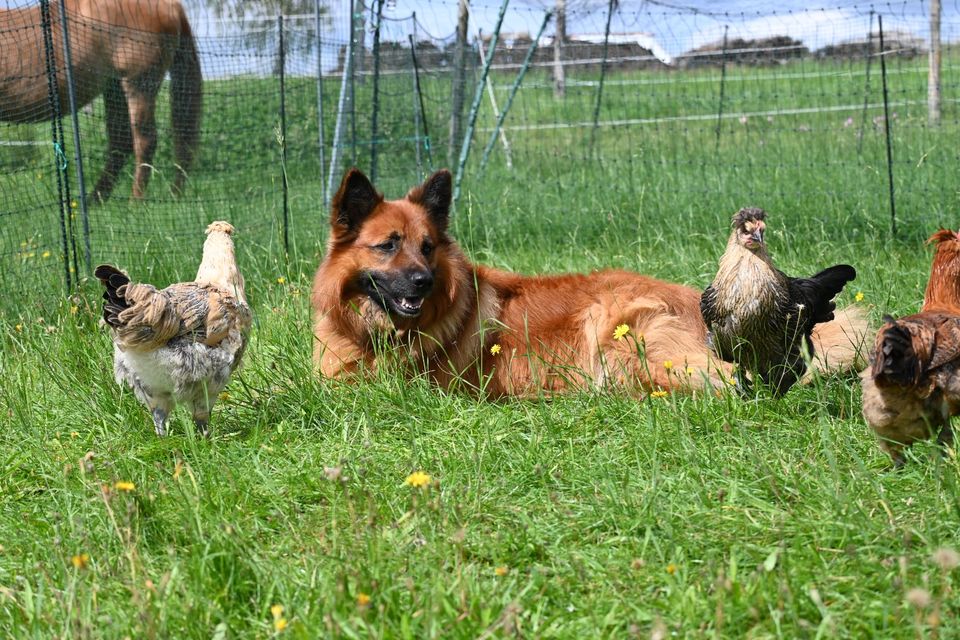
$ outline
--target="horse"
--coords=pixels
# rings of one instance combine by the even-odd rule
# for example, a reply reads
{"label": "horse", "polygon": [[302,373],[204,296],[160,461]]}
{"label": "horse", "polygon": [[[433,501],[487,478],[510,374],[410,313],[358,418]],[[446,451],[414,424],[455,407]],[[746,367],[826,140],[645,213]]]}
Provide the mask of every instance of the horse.
{"label": "horse", "polygon": [[[113,190],[121,169],[132,152],[136,163],[131,197],[142,200],[152,171],[151,163],[157,146],[156,99],[165,75],[169,70],[174,152],[177,168],[173,190],[180,195],[198,145],[202,104],[202,76],[195,40],[184,9],[179,0],[65,0],[76,109],[104,95],[107,141],[106,163],[91,195],[104,202]],[[0,10],[0,79],[0,122],[40,122],[54,117],[47,62],[47,46],[43,36],[41,6]],[[59,0],[48,3],[59,113],[70,113]]]}

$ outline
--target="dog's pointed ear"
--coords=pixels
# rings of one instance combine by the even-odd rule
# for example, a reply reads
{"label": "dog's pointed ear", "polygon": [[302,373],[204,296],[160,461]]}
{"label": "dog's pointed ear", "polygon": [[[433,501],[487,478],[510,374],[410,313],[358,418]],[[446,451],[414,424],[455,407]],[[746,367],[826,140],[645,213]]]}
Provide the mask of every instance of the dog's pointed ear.
{"label": "dog's pointed ear", "polygon": [[434,173],[421,185],[410,190],[407,196],[407,200],[425,207],[433,223],[441,232],[445,232],[448,225],[452,194],[452,180],[450,172],[445,168]]}
{"label": "dog's pointed ear", "polygon": [[354,232],[370,214],[379,203],[383,202],[383,195],[378,193],[368,178],[359,169],[353,168],[347,172],[342,181],[339,189],[332,200],[331,224],[335,232],[343,234]]}

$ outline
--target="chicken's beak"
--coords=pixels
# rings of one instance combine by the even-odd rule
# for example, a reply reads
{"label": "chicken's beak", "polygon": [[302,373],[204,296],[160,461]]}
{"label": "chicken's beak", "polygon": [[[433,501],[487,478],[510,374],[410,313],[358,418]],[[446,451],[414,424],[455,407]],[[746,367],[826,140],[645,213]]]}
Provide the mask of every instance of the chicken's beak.
{"label": "chicken's beak", "polygon": [[752,241],[758,244],[763,244],[763,229],[757,229],[751,233],[750,237]]}

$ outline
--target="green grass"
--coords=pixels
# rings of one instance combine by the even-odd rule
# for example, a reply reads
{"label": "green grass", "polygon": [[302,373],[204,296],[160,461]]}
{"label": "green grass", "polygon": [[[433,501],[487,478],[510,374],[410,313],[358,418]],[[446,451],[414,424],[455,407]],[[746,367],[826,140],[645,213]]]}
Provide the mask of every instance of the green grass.
{"label": "green grass", "polygon": [[[193,435],[187,415],[177,413],[170,438],[157,439],[144,408],[112,380],[110,340],[98,325],[99,291],[86,279],[72,298],[63,299],[54,212],[43,219],[12,214],[0,230],[13,256],[5,256],[0,323],[0,444],[0,634],[10,638],[476,637],[649,637],[665,631],[683,638],[959,637],[957,574],[943,571],[930,557],[940,547],[960,548],[960,469],[956,458],[919,445],[906,469],[894,473],[859,414],[860,390],[855,376],[828,377],[781,400],[683,397],[637,401],[617,394],[585,393],[550,401],[498,403],[446,392],[386,371],[360,386],[315,379],[310,367],[309,287],[327,233],[310,127],[311,82],[293,83],[288,157],[293,248],[287,260],[281,251],[277,153],[272,107],[227,98],[256,93],[266,80],[211,83],[202,161],[185,202],[163,197],[168,177],[156,176],[148,203],[131,205],[121,196],[92,214],[93,261],[115,260],[135,277],[161,284],[193,277],[205,224],[216,217],[233,220],[256,321],[245,364],[214,411],[212,441]],[[901,234],[889,236],[882,134],[870,126],[858,157],[856,130],[843,126],[847,113],[725,121],[718,149],[714,121],[601,130],[593,157],[586,148],[588,129],[512,135],[515,170],[505,168],[500,147],[482,178],[472,171],[451,229],[474,260],[531,273],[622,267],[701,287],[712,278],[733,211],[747,203],[771,211],[768,239],[779,266],[800,275],[847,260],[860,272],[840,304],[862,292],[872,318],[914,311],[921,300],[931,256],[921,241],[941,223],[956,228],[956,151],[943,141],[958,133],[953,110],[940,133],[928,132],[917,110],[900,112],[896,126]],[[786,78],[790,70],[744,69],[760,97],[734,90],[730,111],[760,109],[778,90],[783,107],[815,105],[850,83],[826,65],[813,79]],[[633,88],[611,93],[610,109],[630,114],[709,111],[712,97],[686,94],[706,85],[674,82],[645,97]],[[573,91],[564,108],[530,90],[514,106],[525,123],[590,120],[592,93]],[[418,179],[412,149],[382,152],[380,185],[395,198]],[[0,178],[21,203],[41,203],[55,193],[32,166]],[[906,599],[914,587],[928,590],[933,603],[919,613]],[[416,469],[432,475],[425,490],[403,485]],[[287,629],[275,632],[273,604],[283,604]],[[386,121],[406,136],[398,106]],[[711,77],[715,70],[696,70],[683,78]],[[130,493],[114,488],[118,480],[136,485]]]}

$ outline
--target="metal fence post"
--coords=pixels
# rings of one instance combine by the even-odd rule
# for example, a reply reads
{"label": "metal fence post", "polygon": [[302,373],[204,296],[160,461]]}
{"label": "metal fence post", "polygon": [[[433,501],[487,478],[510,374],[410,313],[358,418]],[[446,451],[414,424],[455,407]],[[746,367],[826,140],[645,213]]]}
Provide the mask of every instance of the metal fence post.
{"label": "metal fence post", "polygon": [[329,205],[334,191],[334,185],[340,162],[342,142],[345,134],[345,120],[348,108],[347,100],[352,100],[351,85],[351,79],[353,72],[354,50],[354,18],[351,10],[351,31],[344,57],[344,65],[338,104],[337,120],[335,124],[327,186],[327,200],[325,204]]}
{"label": "metal fence post", "polygon": [[67,214],[64,207],[63,184],[67,164],[62,145],[62,130],[60,126],[61,117],[59,91],[52,33],[52,25],[49,0],[41,0],[40,4],[41,16],[41,28],[44,42],[47,78],[48,98],[51,111],[51,130],[55,167],[60,213],[60,224],[61,242],[66,290],[68,294],[72,291],[72,282],[70,260],[70,244],[68,239],[67,222]]}
{"label": "metal fence post", "polygon": [[728,33],[729,25],[725,25],[721,57],[721,74],[719,96],[718,112],[716,130],[715,154],[719,152],[719,147],[721,135],[725,90],[726,63],[728,40]]}
{"label": "metal fence post", "polygon": [[382,13],[385,0],[377,0],[376,9],[376,24],[375,28],[372,53],[373,57],[373,86],[370,143],[370,180],[375,184],[377,180],[378,130],[380,74],[380,44]]}
{"label": "metal fence post", "polygon": [[[459,198],[464,169],[469,153],[475,124],[483,94],[486,81],[496,48],[502,23],[510,0],[503,0],[499,12],[497,21],[492,34],[486,61],[477,84],[468,119],[467,127],[459,158],[452,199],[454,207]],[[482,41],[477,46],[482,47]]]}
{"label": "metal fence post", "polygon": [[81,140],[74,78],[73,77],[71,48],[67,14],[64,0],[59,0],[61,18],[64,53],[64,61],[69,100],[72,117],[75,166],[79,191],[78,198],[83,227],[85,267],[88,272],[92,271],[92,265],[89,221],[82,156]]}
{"label": "metal fence post", "polygon": [[896,222],[895,195],[892,153],[892,145],[890,133],[889,103],[887,77],[885,60],[886,54],[882,19],[882,15],[878,14],[878,21],[880,48],[881,73],[882,77],[886,147],[891,223],[891,229],[893,236],[897,233]]}
{"label": "metal fence post", "polygon": [[318,121],[319,165],[319,174],[321,178],[321,194],[324,204],[328,203],[328,194],[326,188],[326,184],[322,179],[325,166],[325,144],[323,94],[322,42],[321,33],[321,0],[316,0],[315,7],[315,23],[317,58],[317,99]]}
{"label": "metal fence post", "polygon": [[283,227],[282,234],[285,256],[289,256],[289,213],[288,182],[285,158],[286,134],[285,87],[285,49],[283,16],[281,12],[277,17],[278,39],[280,102],[279,112],[280,120],[280,129],[279,140],[282,177],[282,196],[283,214],[282,223]]}
{"label": "metal fence post", "polygon": [[617,0],[609,0],[602,52],[601,71],[596,98],[593,116],[593,125],[591,129],[589,147],[589,152],[592,157],[595,139],[599,121],[599,115],[602,99],[605,76],[607,67],[609,38],[610,33],[612,16]]}
{"label": "metal fence post", "polygon": [[[512,86],[506,102],[502,111],[499,115],[493,131],[484,150],[480,166],[480,173],[484,170],[496,141],[497,136],[509,111],[516,94],[523,80],[538,47],[538,43],[553,13],[548,10],[545,14],[541,26],[526,55],[521,68]],[[511,166],[509,154],[507,158],[508,166]],[[509,152],[509,147],[505,146],[505,150]]]}

